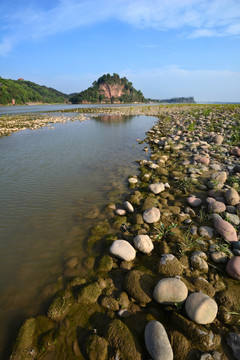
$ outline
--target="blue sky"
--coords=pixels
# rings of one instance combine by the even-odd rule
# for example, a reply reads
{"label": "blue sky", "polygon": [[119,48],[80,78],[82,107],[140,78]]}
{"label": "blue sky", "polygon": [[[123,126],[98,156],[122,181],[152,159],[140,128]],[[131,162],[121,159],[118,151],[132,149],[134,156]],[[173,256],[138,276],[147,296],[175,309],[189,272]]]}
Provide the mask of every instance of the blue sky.
{"label": "blue sky", "polygon": [[240,0],[100,0],[0,0],[0,76],[4,78],[18,79],[20,77],[37,83],[55,88],[66,93],[78,92],[91,86],[92,82],[105,73],[117,73],[121,76],[125,76],[147,97],[162,99],[181,96],[193,96],[200,101],[227,101],[240,102]]}

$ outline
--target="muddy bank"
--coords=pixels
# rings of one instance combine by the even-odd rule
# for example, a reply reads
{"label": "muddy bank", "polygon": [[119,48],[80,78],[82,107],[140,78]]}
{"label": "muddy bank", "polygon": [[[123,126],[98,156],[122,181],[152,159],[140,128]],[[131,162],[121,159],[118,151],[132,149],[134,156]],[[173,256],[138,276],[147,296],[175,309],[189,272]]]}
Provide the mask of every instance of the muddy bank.
{"label": "muddy bank", "polygon": [[77,254],[65,263],[64,286],[54,290],[47,313],[27,320],[21,328],[10,359],[148,359],[239,359],[239,348],[240,292],[239,288],[240,270],[239,214],[240,166],[239,162],[240,152],[240,106],[178,106],[125,108],[109,109],[114,114],[130,111],[158,116],[158,124],[147,132],[145,154],[139,162],[139,172],[128,179],[129,193],[124,202],[109,204],[105,211],[108,215],[107,219],[93,227],[86,241],[87,257],[83,263],[89,274],[81,278]]}

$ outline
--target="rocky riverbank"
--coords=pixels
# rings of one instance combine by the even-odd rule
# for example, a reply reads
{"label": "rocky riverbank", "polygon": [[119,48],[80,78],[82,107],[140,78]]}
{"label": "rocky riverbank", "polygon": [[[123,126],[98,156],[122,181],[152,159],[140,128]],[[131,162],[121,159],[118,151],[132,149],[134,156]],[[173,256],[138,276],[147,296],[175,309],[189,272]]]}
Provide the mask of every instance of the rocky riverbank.
{"label": "rocky riverbank", "polygon": [[27,319],[20,330],[11,356],[13,360],[30,359],[148,360],[193,359],[213,360],[240,359],[240,233],[239,229],[240,219],[240,106],[213,106],[185,105],[181,106],[150,106],[144,107],[100,109],[94,113],[131,114],[141,113],[158,116],[158,123],[147,133],[145,155],[139,162],[139,172],[128,179],[129,193],[123,203],[110,203],[105,210],[107,219],[94,226],[86,240],[86,253],[85,266],[88,270],[88,276],[82,277],[78,270],[79,261],[77,257],[70,258],[65,264],[65,286],[54,293],[46,315]]}

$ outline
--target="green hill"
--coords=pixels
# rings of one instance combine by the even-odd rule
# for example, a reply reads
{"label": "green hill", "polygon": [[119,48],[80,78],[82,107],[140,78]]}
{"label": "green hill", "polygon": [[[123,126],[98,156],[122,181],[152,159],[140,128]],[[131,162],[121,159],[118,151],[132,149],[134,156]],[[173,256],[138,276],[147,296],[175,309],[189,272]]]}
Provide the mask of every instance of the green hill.
{"label": "green hill", "polygon": [[35,83],[21,79],[18,80],[4,79],[0,77],[0,104],[7,104],[12,103],[12,99],[15,99],[15,104],[23,104],[31,102],[54,103],[63,103],[68,99],[68,95],[60,92],[52,88],[49,88],[45,86],[41,86]]}
{"label": "green hill", "polygon": [[85,90],[76,94],[71,95],[69,99],[72,103],[125,103],[144,102],[145,99],[141,91],[134,88],[132,83],[128,81],[126,77],[120,78],[118,74],[113,73],[113,75],[105,74],[98,79],[98,80],[93,82],[92,86]]}

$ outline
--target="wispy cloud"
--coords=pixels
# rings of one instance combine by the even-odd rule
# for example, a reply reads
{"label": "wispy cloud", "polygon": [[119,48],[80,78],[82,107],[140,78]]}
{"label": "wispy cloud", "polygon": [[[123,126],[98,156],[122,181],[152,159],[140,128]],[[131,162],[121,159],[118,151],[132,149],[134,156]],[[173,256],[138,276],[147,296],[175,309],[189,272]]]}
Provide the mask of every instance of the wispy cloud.
{"label": "wispy cloud", "polygon": [[46,0],[39,1],[35,0],[22,1],[12,0],[11,7],[0,4],[0,10],[1,16],[0,25],[0,29],[2,36],[0,40],[0,54],[6,54],[19,42],[25,40],[42,38],[56,34],[106,21],[110,19],[116,19],[129,24],[137,28],[154,28],[160,31],[177,30],[190,37],[240,36],[240,0],[234,0],[124,0],[53,0],[51,7]]}

